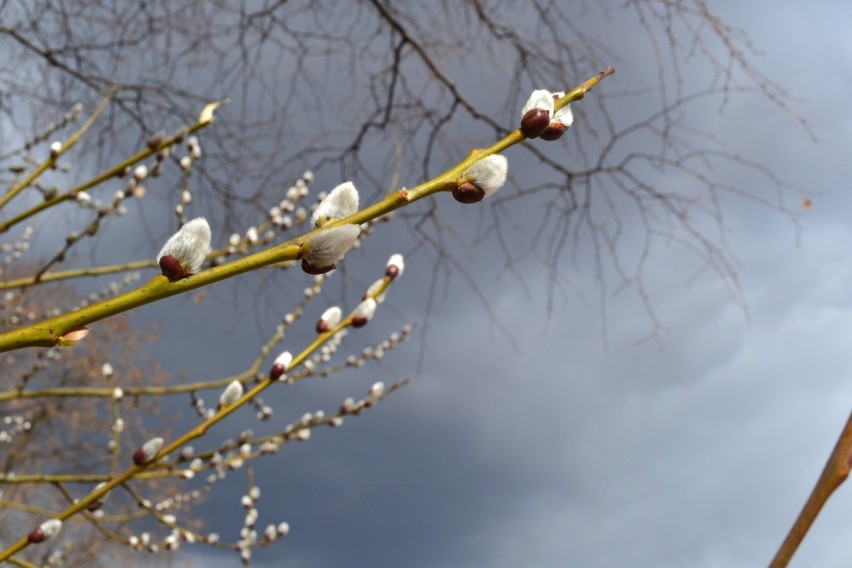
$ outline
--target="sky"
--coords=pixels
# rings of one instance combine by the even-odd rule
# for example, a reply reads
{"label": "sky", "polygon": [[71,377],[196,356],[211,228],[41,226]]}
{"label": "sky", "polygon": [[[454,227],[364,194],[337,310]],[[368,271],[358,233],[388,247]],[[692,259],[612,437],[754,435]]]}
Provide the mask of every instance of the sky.
{"label": "sky", "polygon": [[[460,252],[488,304],[487,311],[464,278],[456,277],[443,286],[423,325],[431,266],[425,254],[414,254],[368,328],[347,338],[355,350],[415,320],[416,336],[375,366],[264,395],[281,421],[297,420],[306,410],[333,410],[345,396],[363,397],[372,382],[412,376],[414,382],[340,428],[316,431],[307,443],[288,445],[279,455],[257,464],[259,526],[287,520],[292,531],[281,543],[255,554],[256,567],[350,566],[440,568],[539,566],[738,567],[766,564],[792,524],[849,415],[852,398],[849,351],[852,277],[849,135],[852,127],[847,98],[852,86],[852,9],[840,1],[809,4],[714,2],[723,18],[746,31],[761,54],[754,59],[762,72],[798,98],[790,107],[806,119],[809,130],[759,97],[733,96],[721,114],[716,107],[695,119],[733,152],[764,163],[776,175],[809,192],[814,206],[795,221],[756,204],[732,199],[725,204],[725,230],[740,292],[732,292],[732,279],[701,268],[691,251],[658,240],[643,269],[643,284],[660,326],[655,326],[634,284],[621,291],[609,281],[602,306],[587,250],[567,271],[579,292],[550,294],[548,268],[532,257],[517,260],[523,283],[502,269],[500,252],[491,241]],[[242,370],[268,329],[267,300],[236,300],[230,287],[212,288],[218,310],[177,297],[133,314],[137,324],[165,317],[157,358],[175,369],[190,367],[192,377],[222,376]],[[794,558],[793,566],[849,567],[852,489],[843,486],[828,503]],[[649,72],[648,55],[615,20],[610,47],[618,70],[598,88],[626,91]],[[233,538],[242,523],[243,478],[235,473],[201,509],[218,531]],[[388,253],[412,250],[404,231],[379,232],[351,257],[381,275]],[[176,560],[214,567],[238,565],[237,555],[196,546],[183,548]],[[465,237],[483,224],[483,211],[463,207],[448,213]],[[514,180],[524,179],[533,158],[513,149],[509,155]],[[718,171],[719,179],[767,185],[755,191],[775,191],[765,179],[737,178],[741,171]],[[229,433],[257,424],[251,411],[236,415]],[[685,181],[664,171],[654,174],[657,187],[670,188]],[[687,80],[702,79],[706,69],[696,63],[682,66]],[[329,172],[318,175],[317,186],[337,184]],[[304,319],[309,325],[325,306],[313,305]],[[517,223],[534,224],[538,218],[524,209]],[[627,218],[626,233],[639,230],[638,220]],[[225,336],[230,349],[208,348]],[[627,258],[637,252],[626,242]]]}

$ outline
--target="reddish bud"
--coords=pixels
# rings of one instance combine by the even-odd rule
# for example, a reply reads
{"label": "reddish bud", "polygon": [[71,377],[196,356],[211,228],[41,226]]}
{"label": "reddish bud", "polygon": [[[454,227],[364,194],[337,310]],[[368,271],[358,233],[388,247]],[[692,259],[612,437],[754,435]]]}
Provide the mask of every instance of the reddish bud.
{"label": "reddish bud", "polygon": [[159,437],[149,440],[138,449],[133,455],[133,460],[136,465],[140,466],[151,462],[163,446],[164,442],[163,438]]}
{"label": "reddish bud", "polygon": [[316,329],[317,333],[326,333],[339,324],[342,316],[342,313],[340,308],[336,306],[332,306],[324,311],[316,325]]}
{"label": "reddish bud", "polygon": [[533,108],[526,112],[523,117],[521,123],[521,132],[528,138],[535,138],[541,136],[550,123],[550,114],[546,109],[538,108]]}
{"label": "reddish bud", "polygon": [[470,182],[463,182],[456,187],[452,192],[453,197],[459,202],[465,204],[472,204],[480,201],[485,197],[485,193],[481,188]]}
{"label": "reddish bud", "polygon": [[351,321],[351,325],[356,328],[363,327],[371,319],[375,312],[377,305],[376,299],[369,298],[361,302],[361,303],[354,311]]}
{"label": "reddish bud", "polygon": [[169,255],[165,255],[159,258],[158,263],[162,273],[164,275],[172,282],[186,278],[188,275],[183,267],[177,259]]}
{"label": "reddish bud", "polygon": [[43,530],[39,527],[31,532],[28,536],[28,542],[30,543],[37,544],[45,541],[46,539],[45,535]]}
{"label": "reddish bud", "polygon": [[389,265],[386,269],[385,276],[389,278],[393,279],[397,277],[399,273],[399,267],[395,265]]}
{"label": "reddish bud", "polygon": [[540,136],[542,140],[549,141],[554,141],[559,139],[566,132],[567,128],[564,124],[557,122],[551,122],[550,124],[544,131]]}
{"label": "reddish bud", "polygon": [[37,544],[53,538],[58,535],[62,527],[62,521],[55,519],[51,519],[46,521],[28,535],[28,543]]}
{"label": "reddish bud", "polygon": [[289,351],[284,351],[276,358],[273,365],[270,370],[270,379],[277,380],[287,371],[293,359],[292,355]]}
{"label": "reddish bud", "polygon": [[144,451],[140,447],[133,455],[133,461],[138,465],[143,465],[146,461],[146,456]]}
{"label": "reddish bud", "polygon": [[270,379],[275,380],[279,379],[286,371],[285,365],[279,363],[275,363],[271,368],[269,373]]}
{"label": "reddish bud", "polygon": [[189,133],[188,127],[182,126],[176,133],[173,138],[173,143],[177,144],[181,143],[186,137]]}

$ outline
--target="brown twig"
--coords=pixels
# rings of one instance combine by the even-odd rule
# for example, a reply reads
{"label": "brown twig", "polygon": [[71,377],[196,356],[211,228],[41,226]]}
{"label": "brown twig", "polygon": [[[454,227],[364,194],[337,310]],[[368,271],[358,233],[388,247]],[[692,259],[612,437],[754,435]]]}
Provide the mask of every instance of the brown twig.
{"label": "brown twig", "polygon": [[834,491],[845,481],[849,474],[852,457],[852,414],[850,414],[837,442],[817,482],[797,519],[770,564],[770,568],[782,568],[787,566],[819,513]]}

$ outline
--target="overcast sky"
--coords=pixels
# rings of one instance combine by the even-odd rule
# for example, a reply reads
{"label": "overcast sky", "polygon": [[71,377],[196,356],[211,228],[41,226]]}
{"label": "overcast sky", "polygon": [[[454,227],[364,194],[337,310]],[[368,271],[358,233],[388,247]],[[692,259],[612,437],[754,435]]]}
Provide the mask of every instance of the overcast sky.
{"label": "overcast sky", "polygon": [[[389,355],[382,365],[268,394],[280,425],[318,408],[331,412],[345,396],[363,397],[372,381],[414,376],[413,383],[338,429],[316,431],[308,443],[288,445],[279,455],[257,464],[255,473],[262,492],[259,526],[288,520],[292,532],[283,542],[255,554],[256,566],[350,566],[435,568],[545,566],[611,567],[758,566],[767,564],[803,504],[852,408],[852,364],[849,357],[852,223],[849,94],[852,90],[852,9],[844,1],[798,4],[763,1],[713,3],[726,20],[746,30],[763,55],[753,60],[765,75],[802,99],[791,106],[807,120],[815,142],[794,118],[757,97],[733,97],[720,115],[717,108],[698,121],[735,152],[764,163],[778,176],[812,192],[813,208],[796,223],[766,208],[734,200],[726,203],[726,237],[733,252],[741,296],[731,292],[732,281],[713,271],[698,271],[695,256],[681,247],[656,244],[644,270],[644,285],[661,326],[656,328],[634,285],[616,294],[608,287],[603,312],[589,263],[567,269],[580,293],[555,294],[549,307],[548,271],[535,258],[520,261],[523,283],[501,271],[501,256],[492,242],[461,253],[489,304],[490,316],[463,278],[452,278],[432,308],[425,337],[421,325],[413,340]],[[138,322],[167,316],[158,358],[175,369],[191,369],[192,379],[223,376],[243,370],[277,315],[257,318],[271,306],[233,301],[229,288],[212,289],[212,297],[223,302],[219,311],[178,297],[133,315]],[[794,566],[852,566],[852,489],[844,487],[833,497],[795,557]],[[422,323],[431,265],[425,255],[414,256],[370,326],[346,341],[378,340],[408,321]],[[649,70],[647,46],[633,44],[629,33],[605,33],[598,38],[612,50],[619,71],[598,88],[626,91]],[[236,474],[203,509],[214,529],[233,541],[242,523],[243,478]],[[403,231],[380,232],[347,262],[373,263],[377,278],[389,253],[412,249]],[[185,546],[177,557],[207,566],[236,566],[236,554]],[[473,226],[483,221],[480,210],[459,207],[453,220]],[[514,175],[530,166],[530,155],[513,149],[508,155]],[[226,333],[229,349],[192,349],[191,365],[185,359],[187,337],[197,345],[215,345]],[[248,411],[238,415],[224,436],[256,423]],[[322,189],[338,183],[328,171],[315,182]],[[703,66],[684,64],[684,75],[708,73]],[[684,182],[660,174],[659,188]],[[308,323],[326,306],[314,305]],[[531,214],[518,222],[536,223]]]}
{"label": "overcast sky", "polygon": [[[746,30],[764,55],[755,60],[766,75],[806,100],[794,106],[807,120],[816,142],[789,116],[765,111],[766,101],[733,97],[724,115],[708,114],[705,126],[743,155],[761,160],[780,176],[817,193],[799,232],[787,218],[750,204],[729,204],[727,237],[736,257],[744,304],[731,295],[729,282],[715,273],[692,274],[693,256],[678,247],[656,247],[644,273],[650,299],[664,328],[657,341],[644,341],[653,327],[637,295],[628,291],[606,298],[606,337],[597,297],[557,296],[548,314],[545,268],[533,261],[521,263],[527,290],[471,257],[495,318],[510,331],[517,348],[499,332],[461,279],[455,279],[429,321],[425,360],[412,385],[335,432],[319,432],[308,444],[291,449],[258,476],[269,500],[260,503],[261,522],[287,519],[293,530],[285,543],[257,556],[260,565],[416,567],[617,566],[759,566],[767,563],[797,514],[852,407],[849,348],[852,277],[849,180],[852,172],[848,141],[852,126],[847,100],[852,86],[852,10],[841,1],[810,4],[727,3],[722,15]],[[850,566],[851,494],[847,486],[834,496],[795,557],[795,566]],[[649,54],[603,37],[619,58],[619,72],[600,88],[628,89],[632,65]],[[392,302],[408,317],[418,316],[406,303],[425,274],[415,268],[391,290]],[[411,344],[389,363],[392,374],[408,375],[420,347]],[[357,394],[370,382],[343,381],[313,387]],[[397,319],[381,313],[371,326],[382,327]],[[586,291],[593,275],[576,273]],[[239,520],[237,506],[216,502]]]}

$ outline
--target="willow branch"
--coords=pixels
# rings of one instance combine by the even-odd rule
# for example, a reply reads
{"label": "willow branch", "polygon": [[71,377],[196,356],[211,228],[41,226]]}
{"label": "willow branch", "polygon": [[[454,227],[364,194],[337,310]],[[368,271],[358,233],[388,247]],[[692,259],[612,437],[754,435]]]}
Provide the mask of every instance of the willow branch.
{"label": "willow branch", "polygon": [[24,277],[6,281],[0,283],[0,290],[10,289],[29,286],[33,284],[70,279],[87,276],[97,276],[116,273],[157,267],[157,262],[154,260],[141,260],[122,264],[117,264],[105,266],[88,268],[72,269],[63,271],[47,272],[37,278],[34,276]]}
{"label": "willow branch", "polygon": [[[121,387],[125,396],[158,396],[181,394],[221,388],[226,386],[235,380],[243,382],[256,375],[262,363],[268,356],[274,346],[281,341],[290,324],[284,323],[261,348],[256,358],[247,369],[233,376],[218,379],[163,386]],[[91,398],[114,398],[116,386],[105,387],[59,387],[27,390],[21,389],[0,392],[0,402],[21,399],[90,397]],[[305,297],[300,302],[290,313],[294,316],[294,322],[300,317],[309,299]]]}
{"label": "willow branch", "polygon": [[[68,314],[64,314],[27,327],[0,334],[0,353],[26,347],[48,347],[63,344],[63,336],[69,332],[79,330],[90,324],[140,306],[183,293],[233,277],[246,272],[281,262],[300,259],[300,244],[319,229],[315,230],[290,241],[233,261],[203,271],[182,280],[171,282],[162,274],[137,289]],[[349,224],[359,225],[378,218],[404,206],[443,191],[449,191],[457,187],[465,172],[473,163],[487,156],[498,153],[526,139],[520,129],[516,129],[490,147],[471,151],[469,155],[455,166],[434,178],[411,189],[394,192],[378,203],[361,210],[347,218],[330,223],[326,227]],[[579,100],[605,77],[615,71],[611,67],[584,82],[561,98],[554,105],[557,110],[573,101]],[[199,122],[194,126],[199,128],[207,124]]]}

